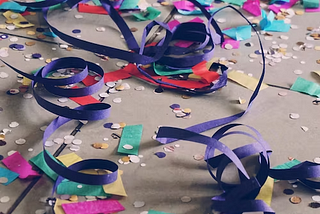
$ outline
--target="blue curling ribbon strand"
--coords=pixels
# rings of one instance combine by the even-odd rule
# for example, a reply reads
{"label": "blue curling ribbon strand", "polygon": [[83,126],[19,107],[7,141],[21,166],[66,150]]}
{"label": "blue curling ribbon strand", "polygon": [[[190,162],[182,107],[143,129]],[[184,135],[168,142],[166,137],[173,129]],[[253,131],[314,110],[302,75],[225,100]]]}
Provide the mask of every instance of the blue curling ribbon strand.
{"label": "blue curling ribbon strand", "polygon": [[[229,214],[239,214],[245,212],[263,212],[267,214],[276,213],[263,201],[255,199],[268,176],[278,179],[288,180],[295,179],[312,188],[320,189],[320,183],[309,179],[320,177],[320,169],[318,163],[304,162],[290,169],[283,170],[275,169],[270,169],[269,157],[271,153],[269,146],[262,138],[258,131],[252,127],[246,126],[254,135],[241,131],[232,131],[230,130],[243,125],[230,123],[246,114],[250,109],[259,92],[265,73],[265,61],[264,52],[262,55],[263,68],[258,84],[251,97],[246,110],[231,116],[209,121],[183,129],[168,127],[160,127],[157,136],[158,141],[164,144],[173,142],[181,139],[206,145],[205,158],[208,170],[213,179],[217,181],[224,193],[212,198],[212,209]],[[174,69],[189,69],[204,60],[211,59],[214,53],[215,45],[220,44],[224,41],[222,32],[213,17],[222,10],[229,8],[235,11],[249,23],[258,36],[260,49],[264,50],[259,35],[253,25],[237,9],[230,5],[215,10],[212,16],[197,0],[188,0],[198,7],[208,20],[207,24],[199,23],[182,23],[171,31],[166,24],[155,21],[150,22],[144,29],[140,47],[135,39],[127,24],[114,8],[115,3],[108,0],[100,0],[101,4],[118,27],[132,52],[105,46],[82,40],[65,34],[50,24],[48,17],[49,7],[62,3],[66,3],[73,9],[81,0],[48,0],[40,2],[28,3],[16,2],[24,6],[42,8],[45,19],[53,32],[63,40],[75,46],[88,51],[128,61],[136,64],[139,71],[151,81],[162,85],[166,85],[182,91],[197,94],[211,93],[225,86],[227,82],[227,67],[219,65],[222,71],[219,81],[207,88],[191,90],[155,79],[142,69],[140,65],[159,63]],[[108,118],[110,111],[110,105],[102,103],[81,106],[74,109],[66,109],[44,100],[35,90],[37,84],[42,83],[49,92],[59,95],[66,94],[71,97],[88,95],[96,92],[104,83],[100,81],[91,86],[77,90],[73,89],[63,90],[56,87],[78,82],[85,78],[89,70],[93,70],[103,78],[104,71],[98,66],[78,58],[63,58],[50,63],[41,69],[34,75],[27,74],[3,62],[18,73],[33,80],[32,86],[36,100],[42,107],[59,116],[50,124],[44,134],[43,143],[58,128],[72,119],[83,120],[96,120]],[[118,171],[118,165],[108,160],[91,159],[79,162],[67,168],[56,163],[45,151],[44,156],[46,162],[52,170],[59,174],[55,187],[65,178],[80,183],[95,185],[109,184],[116,180]],[[251,137],[256,142],[232,150],[220,141],[230,135],[243,135]],[[46,74],[55,69],[72,67],[79,68],[83,71],[70,78],[59,80],[53,80],[45,78]],[[260,167],[256,176],[250,177],[240,161],[241,159],[258,153]],[[226,167],[232,161],[238,169],[240,184],[229,184],[222,181],[222,174]],[[146,38],[154,26],[162,26],[166,32],[165,36],[154,46],[145,48]],[[182,48],[170,46],[170,42],[174,40],[190,40],[201,44],[196,48]],[[91,175],[80,173],[79,170],[97,168],[112,171],[106,175]],[[199,133],[224,125],[212,137],[204,136]],[[223,153],[217,156],[213,153],[217,150]],[[210,26],[216,31],[211,31]],[[212,169],[216,169],[215,175]],[[183,57],[186,53],[191,54]]]}

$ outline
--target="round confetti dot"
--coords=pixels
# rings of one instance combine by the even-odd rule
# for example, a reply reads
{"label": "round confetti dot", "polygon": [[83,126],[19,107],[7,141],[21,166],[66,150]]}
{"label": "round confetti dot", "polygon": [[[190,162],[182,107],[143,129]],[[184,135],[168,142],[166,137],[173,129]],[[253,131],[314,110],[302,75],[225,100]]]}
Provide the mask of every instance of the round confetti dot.
{"label": "round confetti dot", "polygon": [[121,128],[121,125],[117,123],[113,123],[110,128],[113,129],[115,129],[116,130]]}
{"label": "round confetti dot", "polygon": [[309,207],[314,208],[320,208],[320,203],[318,202],[312,202],[308,204]]}
{"label": "round confetti dot", "polygon": [[99,96],[99,97],[104,98],[109,97],[109,94],[105,92],[104,93],[100,93]]}
{"label": "round confetti dot", "polygon": [[318,164],[320,164],[320,157],[316,157],[316,159],[315,157],[313,161]]}
{"label": "round confetti dot", "polygon": [[80,150],[80,147],[76,145],[72,145],[69,149],[72,151],[76,151],[75,152]]}
{"label": "round confetti dot", "polygon": [[284,189],[283,192],[285,195],[293,195],[294,193],[295,192],[291,189]]}
{"label": "round confetti dot", "polygon": [[82,144],[82,140],[78,139],[74,139],[72,142],[72,144],[77,145],[81,145]]}
{"label": "round confetti dot", "polygon": [[29,148],[28,151],[31,152],[35,149],[32,148]]}
{"label": "round confetti dot", "polygon": [[145,167],[147,165],[145,163],[141,163],[140,165],[141,167]]}
{"label": "round confetti dot", "polygon": [[33,55],[32,53],[32,58],[37,59],[39,59],[41,56],[42,55],[38,53],[34,53]]}
{"label": "round confetti dot", "polygon": [[294,70],[294,72],[296,75],[300,75],[304,72],[301,70]]}
{"label": "round confetti dot", "polygon": [[135,201],[133,204],[134,207],[136,208],[140,208],[145,206],[145,202],[143,201]]}
{"label": "round confetti dot", "polygon": [[132,150],[133,148],[133,146],[128,144],[126,144],[122,147],[127,150]]}
{"label": "round confetti dot", "polygon": [[11,122],[9,125],[10,128],[14,128],[19,126],[19,123],[17,122]]}
{"label": "round confetti dot", "polygon": [[117,104],[121,103],[122,101],[122,99],[120,98],[117,98],[113,99],[113,102]]}
{"label": "round confetti dot", "polygon": [[104,32],[106,29],[103,27],[97,27],[96,30],[98,32]]}
{"label": "round confetti dot", "polygon": [[157,153],[153,153],[159,158],[163,158],[167,156],[166,155],[164,152],[155,152]]}
{"label": "round confetti dot", "polygon": [[26,99],[29,99],[33,98],[33,95],[29,93],[26,93],[22,96]]}
{"label": "round confetti dot", "polygon": [[80,185],[77,185],[77,188],[82,188],[84,186]]}
{"label": "round confetti dot", "polygon": [[320,202],[320,195],[314,195],[313,197],[312,195],[312,200],[318,202]]}
{"label": "round confetti dot", "polygon": [[127,157],[129,157],[131,162],[134,163],[139,163],[140,162],[140,158],[138,156],[134,155],[130,155]]}
{"label": "round confetti dot", "polygon": [[0,177],[0,183],[3,184],[7,183],[8,182],[8,178],[6,177]]}
{"label": "round confetti dot", "polygon": [[6,203],[10,201],[10,197],[6,196],[4,196],[0,198],[0,202],[2,203]]}
{"label": "round confetti dot", "polygon": [[17,42],[18,40],[18,38],[16,37],[11,37],[10,40],[12,42]]}
{"label": "round confetti dot", "polygon": [[281,96],[286,96],[287,94],[287,92],[281,91],[283,92],[279,92],[278,95]]}
{"label": "round confetti dot", "polygon": [[69,101],[69,99],[67,98],[60,98],[57,100],[61,103],[64,103]]}
{"label": "round confetti dot", "polygon": [[234,48],[233,47],[231,44],[226,44],[225,47],[226,50],[230,50]]}
{"label": "round confetti dot", "polygon": [[301,203],[302,199],[301,198],[297,196],[294,196],[290,198],[289,201],[293,204],[297,204]]}
{"label": "round confetti dot", "polygon": [[73,32],[71,33],[77,34],[81,33],[81,30],[79,29],[75,29],[71,31]]}
{"label": "round confetti dot", "polygon": [[7,144],[4,140],[0,140],[0,146],[5,146]]}
{"label": "round confetti dot", "polygon": [[54,145],[54,142],[52,141],[46,141],[45,144],[46,147],[50,147]]}
{"label": "round confetti dot", "polygon": [[14,142],[19,145],[22,145],[26,143],[26,140],[22,138],[19,139]]}
{"label": "round confetti dot", "polygon": [[143,86],[139,86],[135,87],[136,92],[137,91],[141,91],[145,90],[145,87]]}
{"label": "round confetti dot", "polygon": [[219,23],[225,23],[226,21],[226,19],[224,18],[218,18],[217,21]]}
{"label": "round confetti dot", "polygon": [[300,117],[299,114],[295,113],[292,113],[288,116],[292,119],[298,119]]}
{"label": "round confetti dot", "polygon": [[187,196],[184,196],[179,199],[184,203],[188,203],[191,202],[192,198],[191,200],[191,197]]}

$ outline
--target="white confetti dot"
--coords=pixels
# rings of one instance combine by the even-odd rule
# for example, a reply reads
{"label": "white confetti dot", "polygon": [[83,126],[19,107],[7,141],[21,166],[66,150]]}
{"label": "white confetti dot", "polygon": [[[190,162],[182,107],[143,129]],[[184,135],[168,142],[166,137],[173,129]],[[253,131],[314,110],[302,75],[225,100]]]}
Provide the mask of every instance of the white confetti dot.
{"label": "white confetti dot", "polygon": [[289,115],[291,119],[298,119],[300,117],[299,114],[295,113],[292,113]]}
{"label": "white confetti dot", "polygon": [[128,144],[125,144],[123,147],[124,149],[129,150],[133,149],[133,146]]}
{"label": "white confetti dot", "polygon": [[26,143],[26,140],[22,138],[19,139],[14,142],[19,145],[22,145]]}
{"label": "white confetti dot", "polygon": [[57,145],[63,144],[64,140],[65,139],[60,138],[56,138],[52,141],[57,144],[59,144]]}
{"label": "white confetti dot", "polygon": [[10,128],[14,128],[19,126],[19,123],[14,121],[15,122],[11,122],[9,125]]}
{"label": "white confetti dot", "polygon": [[29,99],[33,98],[33,95],[29,93],[26,93],[22,96],[26,99]]}
{"label": "white confetti dot", "polygon": [[294,72],[296,75],[300,75],[304,72],[301,70],[294,70]]}
{"label": "white confetti dot", "polygon": [[135,201],[133,204],[134,207],[136,208],[140,208],[145,206],[145,202],[143,201]]}
{"label": "white confetti dot", "polygon": [[10,201],[10,197],[6,196],[4,196],[0,198],[0,202],[2,203],[6,203]]}
{"label": "white confetti dot", "polygon": [[181,201],[184,203],[188,203],[192,200],[191,197],[187,196],[183,196],[182,198],[181,196]]}
{"label": "white confetti dot", "polygon": [[112,100],[114,101],[113,102],[118,104],[122,102],[122,99],[120,98],[116,98]]}
{"label": "white confetti dot", "polygon": [[54,142],[52,141],[46,141],[45,144],[46,147],[50,147],[54,145]]}

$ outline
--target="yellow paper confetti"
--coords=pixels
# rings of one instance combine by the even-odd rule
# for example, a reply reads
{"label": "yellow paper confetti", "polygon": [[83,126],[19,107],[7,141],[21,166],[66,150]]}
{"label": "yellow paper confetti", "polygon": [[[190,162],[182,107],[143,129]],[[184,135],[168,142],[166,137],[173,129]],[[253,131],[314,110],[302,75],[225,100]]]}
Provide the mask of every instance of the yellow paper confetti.
{"label": "yellow paper confetti", "polygon": [[74,203],[74,202],[66,200],[62,200],[58,198],[57,197],[56,202],[54,208],[54,210],[55,214],[65,214],[65,213],[61,205],[63,204]]}
{"label": "yellow paper confetti", "polygon": [[270,206],[271,206],[271,203],[273,191],[274,185],[274,179],[268,177],[265,183],[262,187],[259,193],[259,194],[256,199],[258,200],[262,200],[267,204]]}
{"label": "yellow paper confetti", "polygon": [[74,153],[70,153],[65,155],[59,156],[58,155],[57,159],[66,166],[68,167],[73,164],[77,162],[84,160],[76,154]]}
{"label": "yellow paper confetti", "polygon": [[[4,15],[8,22],[12,23],[16,26],[20,28],[22,28],[33,27],[34,25],[24,18],[21,14],[12,12],[13,11],[6,11],[6,12],[2,14]],[[29,22],[26,24],[21,24],[21,22]],[[18,17],[13,19],[11,17]]]}
{"label": "yellow paper confetti", "polygon": [[[118,172],[118,177],[116,181],[110,184],[104,185],[103,186],[105,193],[110,194],[122,196],[127,196],[126,192],[124,188],[122,180],[120,175],[123,173],[120,169]],[[74,153],[69,153],[69,154],[58,156],[57,159],[61,162],[67,167],[73,164],[82,160],[84,160],[76,154]],[[85,170],[81,171],[82,173],[91,174],[98,174],[98,172],[93,169],[88,169],[90,170]]]}
{"label": "yellow paper confetti", "polygon": [[[229,79],[236,82],[241,85],[253,91],[254,91],[258,83],[258,79],[251,77],[246,74],[241,73],[236,71],[232,71],[228,73],[228,79]],[[262,83],[260,90],[262,90],[268,87],[269,86],[264,83]]]}

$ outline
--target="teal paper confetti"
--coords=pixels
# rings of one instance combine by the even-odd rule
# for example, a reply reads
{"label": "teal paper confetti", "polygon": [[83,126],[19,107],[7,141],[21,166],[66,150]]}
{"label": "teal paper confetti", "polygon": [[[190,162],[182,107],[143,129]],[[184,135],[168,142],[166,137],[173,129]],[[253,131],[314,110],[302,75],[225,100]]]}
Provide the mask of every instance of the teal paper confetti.
{"label": "teal paper confetti", "polygon": [[294,160],[286,162],[280,165],[278,165],[272,168],[273,169],[288,169],[292,168],[292,167],[297,165],[301,163],[299,160],[294,159]]}
{"label": "teal paper confetti", "polygon": [[319,0],[303,0],[303,7],[306,8],[319,8]]}
{"label": "teal paper confetti", "polygon": [[290,89],[290,90],[304,93],[308,94],[312,96],[320,97],[320,86],[316,83],[309,81],[300,77],[298,77]]}
{"label": "teal paper confetti", "polygon": [[57,194],[64,195],[69,195],[88,196],[110,196],[110,194],[106,194],[104,191],[103,186],[99,185],[90,185],[82,184],[70,181],[66,179],[60,183],[57,188]]}
{"label": "teal paper confetti", "polygon": [[137,6],[140,0],[124,0],[119,9],[122,10],[138,9],[137,8]]}
{"label": "teal paper confetti", "polygon": [[245,0],[222,0],[226,3],[233,4],[233,5],[242,6],[244,3],[245,2],[247,1]]}
{"label": "teal paper confetti", "polygon": [[0,5],[0,10],[11,10],[18,13],[21,13],[25,11],[27,7],[26,6],[22,6],[19,4],[15,2],[5,2]]}
{"label": "teal paper confetti", "polygon": [[12,171],[8,169],[0,167],[0,178],[4,177],[8,179],[9,180],[5,183],[2,184],[6,186],[8,185],[14,181],[19,175],[19,174]]}
{"label": "teal paper confetti", "polygon": [[260,25],[261,29],[265,31],[278,32],[288,32],[290,29],[290,24],[287,24],[283,21],[285,20],[275,20],[275,15],[271,10],[267,16],[266,12],[263,10],[261,10],[262,16],[262,20],[260,21]]}
{"label": "teal paper confetti", "polygon": [[[119,153],[122,153],[132,155],[138,155],[140,143],[142,135],[143,125],[133,125],[129,126],[125,126],[123,129],[123,131],[121,136],[119,145],[118,150]],[[126,145],[129,145],[133,147],[132,149],[126,149],[122,147]]]}
{"label": "teal paper confetti", "polygon": [[153,210],[149,210],[148,213],[149,214],[172,214],[170,213],[162,212]]}
{"label": "teal paper confetti", "polygon": [[[30,159],[31,162],[39,168],[49,177],[53,180],[55,181],[56,180],[58,176],[46,163],[44,159],[43,151],[36,156]],[[57,161],[55,157],[54,157],[49,153],[47,152],[48,155],[54,160],[58,163],[61,164],[61,163]]]}
{"label": "teal paper confetti", "polygon": [[226,30],[223,30],[222,33],[226,35],[235,40],[240,41],[245,40],[251,38],[251,26],[249,25],[245,25],[243,26],[239,26],[235,28],[231,28]]}
{"label": "teal paper confetti", "polygon": [[182,74],[188,74],[193,73],[192,69],[175,70],[168,68],[165,66],[159,65],[155,63],[153,63],[154,71],[157,75],[162,76],[166,76]]}
{"label": "teal paper confetti", "polygon": [[152,20],[158,17],[161,13],[162,12],[152,7],[149,7],[145,10],[147,10],[147,13],[141,12],[143,13],[138,13],[132,14],[133,16],[137,18],[138,21],[141,21]]}

